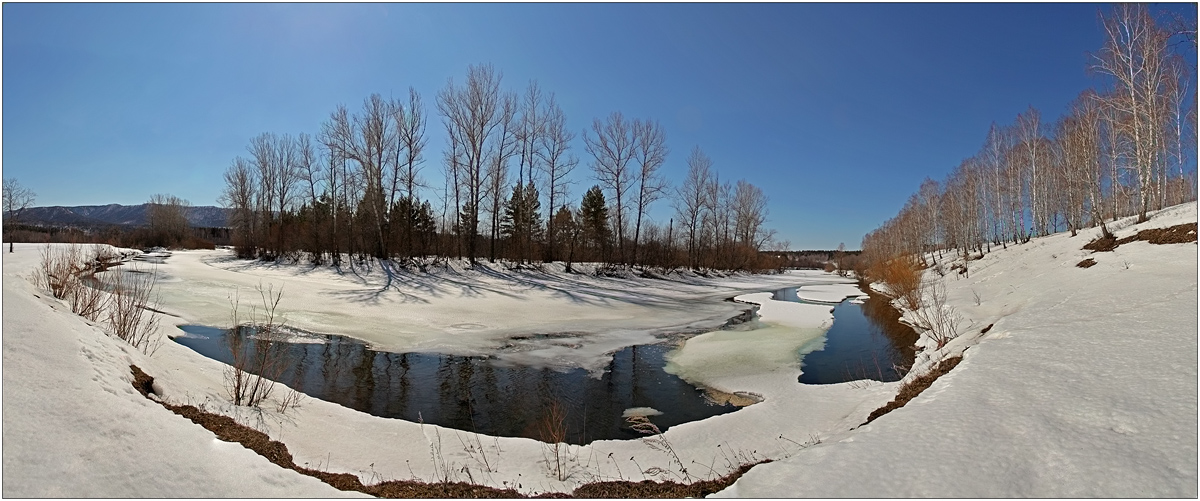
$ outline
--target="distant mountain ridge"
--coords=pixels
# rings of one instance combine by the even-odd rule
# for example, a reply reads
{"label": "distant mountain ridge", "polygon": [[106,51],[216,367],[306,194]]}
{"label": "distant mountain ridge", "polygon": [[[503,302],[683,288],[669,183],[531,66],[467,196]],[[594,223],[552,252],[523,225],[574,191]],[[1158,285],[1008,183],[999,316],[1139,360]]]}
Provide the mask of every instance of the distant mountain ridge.
{"label": "distant mountain ridge", "polygon": [[[146,224],[149,204],[131,205],[110,204],[108,205],[67,207],[63,206],[34,207],[26,209],[21,215],[21,223],[73,226],[115,225],[122,226],[141,226]],[[226,227],[228,209],[212,206],[193,206],[188,209],[187,219],[192,227]]]}

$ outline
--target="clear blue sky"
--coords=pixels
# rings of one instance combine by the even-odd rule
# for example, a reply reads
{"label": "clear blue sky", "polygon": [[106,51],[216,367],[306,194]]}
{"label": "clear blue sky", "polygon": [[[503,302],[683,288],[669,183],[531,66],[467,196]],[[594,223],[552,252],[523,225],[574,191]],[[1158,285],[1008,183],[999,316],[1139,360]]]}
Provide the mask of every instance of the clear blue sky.
{"label": "clear blue sky", "polygon": [[[689,151],[698,144],[712,159],[723,180],[743,178],[763,188],[770,200],[769,226],[798,248],[859,247],[862,236],[895,214],[925,176],[939,179],[980,148],[991,121],[1007,123],[1031,104],[1051,123],[1080,91],[1097,83],[1087,73],[1089,54],[1102,46],[1097,4],[82,4],[3,4],[3,177],[14,177],[38,193],[36,205],[139,204],[155,193],[171,193],[198,205],[215,205],[229,164],[259,132],[314,133],[340,102],[356,111],[371,92],[403,98],[411,85],[425,98],[429,120],[425,178],[440,184],[443,132],[433,102],[450,76],[461,82],[469,64],[491,63],[504,74],[504,87],[519,91],[533,78],[558,97],[571,129],[579,132],[612,111],[662,121],[670,151],[664,171],[673,184],[683,179]],[[593,183],[581,139],[573,147],[582,160],[571,195],[575,199]],[[661,200],[650,214],[665,224],[671,209]],[[1195,17],[1194,3],[1167,6]]]}

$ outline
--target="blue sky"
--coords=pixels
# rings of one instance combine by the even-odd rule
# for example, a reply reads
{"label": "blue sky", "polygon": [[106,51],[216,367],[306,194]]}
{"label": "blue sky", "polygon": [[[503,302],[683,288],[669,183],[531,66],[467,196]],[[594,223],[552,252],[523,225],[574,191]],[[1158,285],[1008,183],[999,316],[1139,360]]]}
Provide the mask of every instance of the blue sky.
{"label": "blue sky", "polygon": [[[443,132],[433,103],[449,77],[462,82],[469,64],[491,63],[504,74],[504,87],[518,92],[535,78],[544,91],[554,92],[577,134],[612,111],[662,122],[670,151],[663,173],[675,184],[683,180],[688,152],[697,144],[711,157],[723,180],[745,179],[763,188],[771,201],[768,225],[794,248],[858,248],[862,236],[895,214],[925,176],[939,179],[981,147],[990,122],[1008,123],[1031,104],[1051,123],[1080,91],[1099,83],[1088,75],[1089,54],[1102,46],[1097,4],[32,4],[6,3],[3,7],[3,173],[37,192],[37,205],[139,204],[155,193],[170,193],[200,205],[214,205],[222,187],[222,173],[259,132],[314,133],[340,102],[357,111],[369,93],[404,98],[410,85],[422,93],[430,120],[424,177],[441,185]],[[576,171],[573,200],[594,183],[581,139],[572,148],[583,161]],[[672,211],[662,200],[650,214],[664,224]],[[1166,6],[1195,17],[1194,3]]]}

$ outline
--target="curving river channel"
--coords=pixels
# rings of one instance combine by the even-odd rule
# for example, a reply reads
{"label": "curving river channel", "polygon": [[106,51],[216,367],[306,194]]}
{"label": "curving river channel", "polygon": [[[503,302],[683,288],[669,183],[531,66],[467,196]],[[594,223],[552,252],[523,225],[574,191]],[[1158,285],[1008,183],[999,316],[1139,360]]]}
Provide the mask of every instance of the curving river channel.
{"label": "curving river channel", "polygon": [[[378,416],[428,423],[481,434],[546,439],[548,409],[557,406],[565,412],[566,441],[577,445],[605,439],[631,439],[641,436],[627,425],[626,418],[633,414],[647,415],[661,429],[737,410],[734,405],[718,403],[707,397],[705,391],[663,370],[666,354],[674,348],[668,343],[632,346],[618,350],[599,378],[582,369],[567,370],[497,364],[492,358],[425,353],[397,353],[374,351],[356,338],[326,334],[297,333],[285,344],[285,366],[278,380],[310,396]],[[861,305],[845,301],[834,306],[834,325],[826,335],[825,348],[802,356],[802,384],[826,384],[860,379],[895,380],[902,374],[893,368],[911,364],[915,333],[899,322],[885,299],[871,298]],[[207,357],[229,364],[234,360],[228,337],[241,335],[245,349],[253,350],[254,337],[248,328],[232,330],[196,325],[181,325],[185,334],[173,340]],[[798,300],[794,288],[776,291],[776,300]]]}

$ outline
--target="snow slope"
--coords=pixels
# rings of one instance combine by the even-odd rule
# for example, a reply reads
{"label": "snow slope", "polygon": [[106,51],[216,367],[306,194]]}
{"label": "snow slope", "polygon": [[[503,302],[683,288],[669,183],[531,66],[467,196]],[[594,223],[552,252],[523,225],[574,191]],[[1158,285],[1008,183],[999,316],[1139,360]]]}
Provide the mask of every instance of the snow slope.
{"label": "snow slope", "polygon": [[14,253],[3,253],[3,497],[327,497],[348,495],[317,480],[277,466],[239,445],[216,440],[212,433],[142,397],[130,384],[130,363],[156,374],[168,369],[72,313],[60,302],[49,300],[26,280],[39,254],[38,245],[17,245]]}
{"label": "snow slope", "polygon": [[[1122,245],[1113,252],[1093,254],[1080,248],[1099,233],[1099,229],[1083,231],[1077,238],[1061,233],[992,252],[970,264],[969,278],[948,273],[944,279],[949,302],[963,317],[962,336],[943,349],[946,354],[966,350],[963,362],[910,403],[866,425],[830,438],[787,459],[755,467],[717,497],[1197,497],[1197,244],[1152,245],[1141,241]],[[1112,226],[1119,239],[1138,230],[1198,221],[1195,202],[1163,210],[1141,226],[1126,218]],[[1089,256],[1099,264],[1085,270],[1074,265]],[[938,279],[931,269],[925,279]]]}

